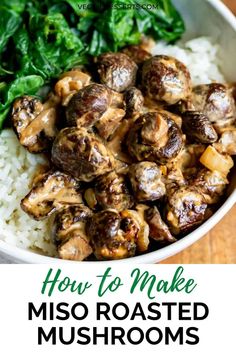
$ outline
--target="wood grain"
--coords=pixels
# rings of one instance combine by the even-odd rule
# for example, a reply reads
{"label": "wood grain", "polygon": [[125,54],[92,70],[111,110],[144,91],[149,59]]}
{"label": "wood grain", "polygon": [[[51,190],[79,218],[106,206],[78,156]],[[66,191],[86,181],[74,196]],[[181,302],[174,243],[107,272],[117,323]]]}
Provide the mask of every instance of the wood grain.
{"label": "wood grain", "polygon": [[222,1],[231,9],[231,11],[235,13],[236,15],[236,0],[226,0]]}
{"label": "wood grain", "polygon": [[[219,264],[235,264],[236,262],[236,204],[232,209],[224,218],[221,222],[206,235],[200,240],[188,248],[174,256],[160,263],[171,264],[205,264],[209,263],[214,264],[218,263]],[[224,2],[230,7],[232,11],[236,14],[236,0],[225,0]]]}

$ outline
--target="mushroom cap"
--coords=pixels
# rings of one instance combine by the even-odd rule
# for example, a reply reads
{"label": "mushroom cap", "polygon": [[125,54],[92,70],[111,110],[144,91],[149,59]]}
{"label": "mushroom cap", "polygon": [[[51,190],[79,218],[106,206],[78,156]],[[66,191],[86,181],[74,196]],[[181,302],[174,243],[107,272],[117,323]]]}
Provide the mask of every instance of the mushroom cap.
{"label": "mushroom cap", "polygon": [[157,112],[151,112],[144,114],[137,119],[129,131],[127,138],[127,149],[132,157],[139,161],[144,161],[142,160],[157,162],[161,164],[164,164],[173,159],[178,155],[182,148],[183,142],[182,132],[175,122],[169,117],[168,112]]}
{"label": "mushroom cap", "polygon": [[80,191],[80,186],[79,182],[69,175],[66,174],[59,171],[49,171],[41,176],[41,178],[36,181],[31,190],[21,201],[21,206],[24,211],[33,218],[37,220],[43,219],[49,216],[56,211],[62,209],[65,205],[74,204],[78,204],[83,203],[82,198]]}
{"label": "mushroom cap", "polygon": [[151,58],[144,62],[142,69],[142,86],[147,96],[151,99],[158,101],[163,102],[169,105],[175,104],[181,100],[185,100],[189,96],[191,92],[191,79],[190,74],[188,70],[184,64],[178,60],[172,57],[164,55],[158,55]]}
{"label": "mushroom cap", "polygon": [[73,127],[71,128],[66,128],[60,131],[53,144],[52,151],[52,162],[60,169],[70,174],[77,179],[81,181],[88,182],[101,175],[113,169],[113,157],[102,141],[98,137],[91,133],[90,133],[84,128],[78,129]]}
{"label": "mushroom cap", "polygon": [[16,99],[13,105],[13,107],[11,119],[14,130],[20,142],[29,152],[34,153],[40,153],[49,150],[55,137],[57,132],[56,123],[56,118],[57,118],[55,106],[48,105],[48,106],[42,104],[40,100],[34,97],[30,96],[23,96],[23,97]]}
{"label": "mushroom cap", "polygon": [[93,83],[83,88],[73,95],[68,104],[66,110],[66,115],[67,121],[70,126],[78,126],[78,128],[84,127],[88,128],[95,124],[106,110],[107,110],[111,102],[111,93],[109,89],[105,86],[100,84]]}
{"label": "mushroom cap", "polygon": [[137,250],[143,251],[147,250],[149,229],[147,224],[140,216],[138,212],[134,210],[124,210],[119,213],[117,210],[109,209],[94,214],[91,219],[87,222],[86,227],[87,234],[91,239],[91,243],[94,249],[94,253],[97,259],[120,259],[134,256]]}
{"label": "mushroom cap", "polygon": [[125,54],[121,53],[106,53],[100,55],[97,59],[97,68],[101,83],[105,84],[107,86],[111,89],[118,92],[122,92],[129,88],[129,87],[134,86],[136,80],[137,66],[133,60]]}
{"label": "mushroom cap", "polygon": [[98,203],[103,209],[115,209],[119,211],[132,207],[133,203],[133,199],[128,188],[126,179],[124,175],[118,174],[114,171],[113,171],[101,176],[96,180],[94,190],[95,196]]}
{"label": "mushroom cap", "polygon": [[217,132],[215,130],[212,123],[206,115],[202,113],[194,111],[186,111],[183,115],[182,125],[183,129],[183,131],[189,139],[194,141],[192,142],[199,142],[204,144],[208,144],[216,142],[218,138]]}
{"label": "mushroom cap", "polygon": [[162,179],[162,174],[160,169],[157,164],[153,162],[144,161],[136,164],[132,164],[129,168],[129,176],[131,183],[132,187],[136,200],[141,201],[152,201],[157,200],[161,198],[165,195],[166,191],[165,185]]}
{"label": "mushroom cap", "polygon": [[167,212],[166,219],[172,233],[176,235],[187,232],[195,227],[199,224],[204,221],[207,205],[205,200],[203,194],[194,187],[190,186],[184,186],[172,191],[172,192],[167,195],[167,207],[166,205]]}
{"label": "mushroom cap", "polygon": [[131,219],[126,218],[122,220],[122,219],[118,211],[110,209],[111,210],[105,210],[93,215],[92,219],[87,224],[86,230],[91,240],[94,249],[94,253],[97,259],[120,259],[130,257],[135,255],[136,249],[136,242],[139,229],[139,225]]}
{"label": "mushroom cap", "polygon": [[208,117],[211,122],[215,122],[219,121],[224,120],[224,121],[236,115],[236,108],[232,90],[223,84],[217,83],[209,83],[211,84],[198,85],[194,87],[192,92],[191,101],[193,105],[195,110],[204,113]]}
{"label": "mushroom cap", "polygon": [[63,259],[81,261],[88,257],[93,251],[88,238],[85,232],[85,224],[88,218],[92,216],[92,211],[83,204],[77,205],[71,205],[65,207],[57,213],[54,222],[53,238],[57,244],[59,257]]}

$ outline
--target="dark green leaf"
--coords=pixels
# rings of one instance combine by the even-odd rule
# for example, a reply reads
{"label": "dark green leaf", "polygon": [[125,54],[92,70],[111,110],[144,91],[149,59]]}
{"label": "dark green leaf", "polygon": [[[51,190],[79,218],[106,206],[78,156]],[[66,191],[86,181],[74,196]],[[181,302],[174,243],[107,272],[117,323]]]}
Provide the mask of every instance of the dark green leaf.
{"label": "dark green leaf", "polygon": [[15,80],[10,84],[4,86],[3,91],[1,95],[3,97],[3,101],[0,105],[0,130],[1,128],[4,120],[8,113],[10,105],[15,99],[16,98],[26,94],[35,94],[44,83],[44,81],[40,76],[32,75],[30,76],[23,77]]}
{"label": "dark green leaf", "polygon": [[9,39],[16,31],[19,27],[22,21],[20,15],[19,15],[15,12],[2,7],[0,7],[0,53],[3,51]]}

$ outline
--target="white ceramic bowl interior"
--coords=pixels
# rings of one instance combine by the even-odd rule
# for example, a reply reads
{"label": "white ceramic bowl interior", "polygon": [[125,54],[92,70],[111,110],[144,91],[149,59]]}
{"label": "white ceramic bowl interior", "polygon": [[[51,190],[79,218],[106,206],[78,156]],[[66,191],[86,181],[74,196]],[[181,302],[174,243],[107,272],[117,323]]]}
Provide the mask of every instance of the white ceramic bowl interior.
{"label": "white ceramic bowl interior", "polygon": [[[184,39],[188,39],[203,35],[213,37],[220,46],[220,58],[222,62],[221,69],[228,81],[236,81],[236,70],[235,66],[236,48],[236,20],[233,14],[218,0],[173,0],[175,5],[183,16],[185,20],[187,30]],[[174,243],[159,250],[135,257],[122,260],[123,263],[152,263],[160,261],[169,257],[181,251],[198,240],[217,224],[236,202],[236,171],[235,171],[228,193],[228,197],[224,203],[211,218],[195,230],[182,239]],[[71,263],[71,261],[66,261],[40,255],[31,251],[23,250],[0,241],[0,255],[14,263],[48,263],[52,264],[57,263]],[[103,264],[114,264],[122,261],[111,261],[109,262],[103,262]]]}

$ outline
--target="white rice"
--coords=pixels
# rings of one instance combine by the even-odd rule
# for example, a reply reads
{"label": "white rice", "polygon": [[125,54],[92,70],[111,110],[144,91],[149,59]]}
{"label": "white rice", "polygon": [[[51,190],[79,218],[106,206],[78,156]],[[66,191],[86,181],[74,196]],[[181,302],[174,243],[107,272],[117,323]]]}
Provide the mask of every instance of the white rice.
{"label": "white rice", "polygon": [[219,46],[213,42],[211,38],[207,37],[198,37],[200,38],[193,39],[187,42],[176,45],[168,45],[164,42],[158,42],[152,49],[152,54],[154,55],[161,54],[173,56],[183,62],[188,68],[190,72],[192,81],[194,85],[211,83],[212,82],[218,82],[222,83],[226,81],[219,69],[219,64],[217,56],[217,53],[219,49]]}
{"label": "white rice", "polygon": [[[38,222],[33,220],[25,213],[20,209],[20,201],[29,192],[29,184],[33,176],[38,165],[44,162],[43,156],[33,155],[27,152],[19,143],[13,131],[8,129],[2,132],[0,136],[0,238],[6,242],[18,247],[36,249],[49,255],[55,255],[55,248],[50,240],[51,224],[51,220],[47,220]],[[167,45],[162,42],[158,42],[153,49],[153,55],[160,54],[172,55],[187,65],[190,71],[192,79],[194,85],[204,83],[209,83],[213,81],[224,82],[224,78],[219,69],[217,57],[218,45],[214,44],[210,38],[204,37],[191,40],[184,44],[174,45]]]}
{"label": "white rice", "polygon": [[38,165],[45,164],[45,159],[39,155],[33,155],[28,152],[19,143],[14,132],[10,129],[4,129],[0,136],[0,238],[10,244],[22,248],[31,248],[42,252],[49,255],[55,255],[55,248],[50,239],[51,219],[39,222],[32,219],[21,209],[20,204],[21,199],[29,192],[29,185],[34,175]]}

